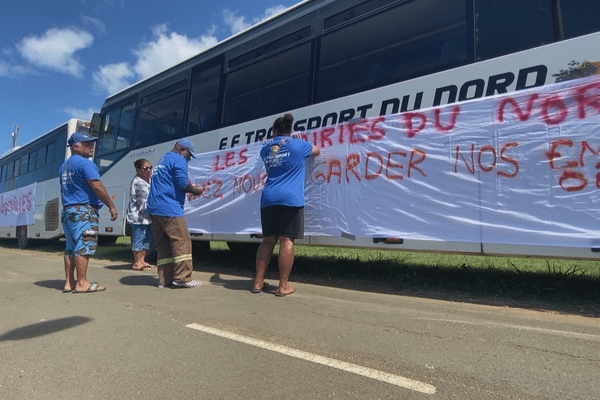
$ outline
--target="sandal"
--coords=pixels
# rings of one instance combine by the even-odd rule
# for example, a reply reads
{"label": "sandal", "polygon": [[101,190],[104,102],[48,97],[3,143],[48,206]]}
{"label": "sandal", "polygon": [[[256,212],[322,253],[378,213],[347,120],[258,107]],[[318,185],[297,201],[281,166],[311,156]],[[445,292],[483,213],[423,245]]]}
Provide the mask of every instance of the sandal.
{"label": "sandal", "polygon": [[97,283],[91,283],[88,289],[84,291],[75,290],[77,289],[72,290],[72,293],[87,293],[100,292],[106,290],[106,288],[102,286],[101,286]]}
{"label": "sandal", "polygon": [[269,287],[269,284],[265,282],[262,287],[263,288],[253,288],[251,289],[251,293],[257,294],[263,292],[263,291],[267,291]]}

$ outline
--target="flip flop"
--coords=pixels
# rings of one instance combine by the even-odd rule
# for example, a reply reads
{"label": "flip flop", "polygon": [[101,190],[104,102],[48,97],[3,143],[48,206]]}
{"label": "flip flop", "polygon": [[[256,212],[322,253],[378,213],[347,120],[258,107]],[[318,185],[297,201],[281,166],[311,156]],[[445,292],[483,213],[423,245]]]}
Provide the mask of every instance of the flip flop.
{"label": "flip flop", "polygon": [[62,292],[65,293],[69,293],[73,292],[73,289],[63,289]]}
{"label": "flip flop", "polygon": [[257,294],[263,292],[263,291],[267,291],[269,287],[269,285],[268,283],[264,283],[262,288],[258,289],[254,288],[251,289],[251,293]]}
{"label": "flip flop", "polygon": [[132,268],[133,270],[138,271],[146,271],[151,269],[153,267],[147,266],[145,266],[141,268]]}
{"label": "flip flop", "polygon": [[101,286],[97,283],[91,283],[89,288],[87,290],[83,291],[73,290],[72,293],[89,293],[100,292],[106,290],[106,288]]}
{"label": "flip flop", "polygon": [[294,287],[291,292],[287,293],[280,292],[279,288],[275,294],[276,297],[286,297],[284,296],[290,295],[294,293],[296,289]]}

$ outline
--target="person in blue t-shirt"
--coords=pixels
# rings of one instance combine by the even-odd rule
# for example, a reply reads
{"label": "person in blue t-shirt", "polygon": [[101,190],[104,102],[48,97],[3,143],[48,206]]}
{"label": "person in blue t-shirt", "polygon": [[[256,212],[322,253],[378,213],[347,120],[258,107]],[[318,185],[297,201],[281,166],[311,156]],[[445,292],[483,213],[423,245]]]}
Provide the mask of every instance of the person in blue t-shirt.
{"label": "person in blue t-shirt", "polygon": [[252,293],[259,293],[267,287],[264,281],[265,273],[275,245],[279,240],[280,246],[278,261],[280,281],[276,296],[284,296],[294,293],[295,289],[288,282],[294,259],[294,240],[304,236],[304,210],[305,200],[304,196],[305,162],[310,156],[314,157],[320,154],[319,148],[304,140],[291,137],[292,124],[294,119],[291,114],[286,114],[274,122],[273,129],[274,139],[266,143],[261,150],[260,154],[266,167],[268,177],[261,198],[261,223],[264,238],[258,250],[256,258],[256,273]]}
{"label": "person in blue t-shirt", "polygon": [[193,263],[191,239],[186,221],[184,217],[184,207],[186,192],[199,197],[204,191],[202,186],[190,183],[188,179],[188,163],[194,155],[195,149],[194,145],[189,139],[179,139],[173,149],[165,155],[155,167],[151,178],[150,191],[147,202],[147,210],[151,217],[154,243],[157,253],[158,284],[160,288],[170,286],[190,288],[201,286],[201,282],[192,280]]}
{"label": "person in blue t-shirt", "polygon": [[[118,218],[118,212],[106,189],[100,180],[98,168],[90,159],[94,153],[96,137],[77,132],[69,138],[68,143],[71,149],[71,157],[64,162],[59,170],[61,182],[62,214],[61,218],[65,235],[66,245],[64,260],[66,280],[63,292],[86,293],[102,291],[106,288],[95,283],[90,283],[87,279],[87,273],[90,255],[94,254],[97,248],[98,236],[98,211],[105,203],[108,207],[113,221]],[[77,271],[77,279],[74,278]]]}

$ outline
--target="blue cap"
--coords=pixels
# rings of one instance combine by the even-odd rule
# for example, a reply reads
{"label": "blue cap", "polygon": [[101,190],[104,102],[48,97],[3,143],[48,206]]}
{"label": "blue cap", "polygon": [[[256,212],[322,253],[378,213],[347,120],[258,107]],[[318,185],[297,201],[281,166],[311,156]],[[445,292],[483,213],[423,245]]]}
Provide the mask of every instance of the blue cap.
{"label": "blue cap", "polygon": [[187,149],[190,151],[192,157],[195,158],[195,147],[193,143],[188,139],[182,138],[183,139],[179,139],[177,142],[178,145]]}
{"label": "blue cap", "polygon": [[77,143],[82,142],[86,142],[93,141],[97,140],[97,137],[90,136],[86,134],[78,132],[76,132],[70,137],[68,141],[68,145],[71,146]]}

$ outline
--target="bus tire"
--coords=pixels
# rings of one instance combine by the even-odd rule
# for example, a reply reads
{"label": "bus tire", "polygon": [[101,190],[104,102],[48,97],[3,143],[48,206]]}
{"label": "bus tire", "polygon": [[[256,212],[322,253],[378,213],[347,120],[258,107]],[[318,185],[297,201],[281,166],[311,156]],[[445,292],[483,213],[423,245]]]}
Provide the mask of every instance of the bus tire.
{"label": "bus tire", "polygon": [[27,226],[18,226],[16,229],[16,234],[18,246],[21,250],[27,248],[28,243],[27,230]]}

